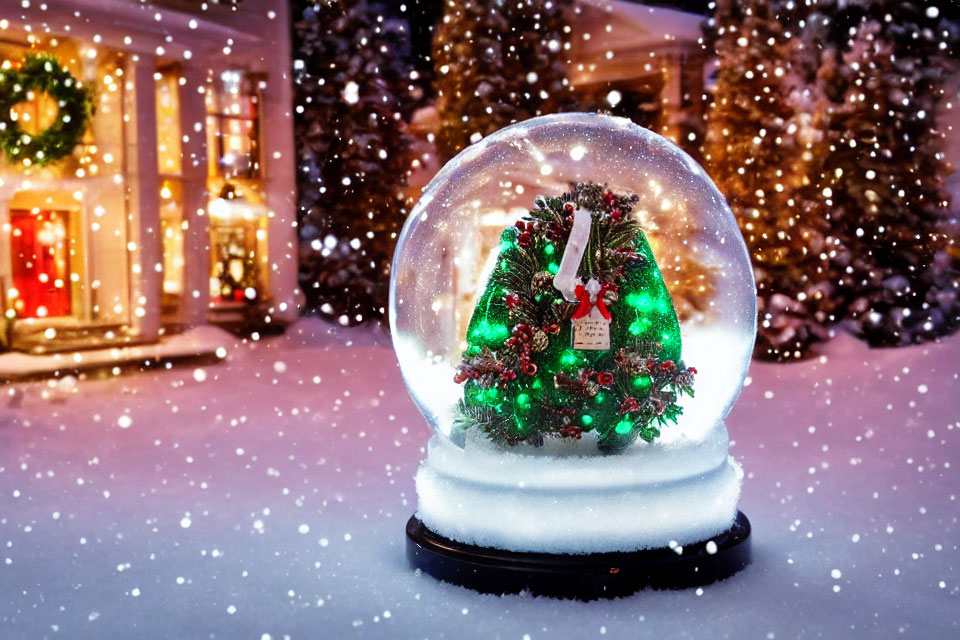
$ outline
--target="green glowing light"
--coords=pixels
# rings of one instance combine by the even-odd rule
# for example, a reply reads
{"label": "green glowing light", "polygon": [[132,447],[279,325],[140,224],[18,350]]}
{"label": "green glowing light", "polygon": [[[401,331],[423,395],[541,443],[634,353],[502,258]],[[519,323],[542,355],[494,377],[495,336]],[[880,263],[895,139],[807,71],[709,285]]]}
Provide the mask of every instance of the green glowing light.
{"label": "green glowing light", "polygon": [[592,416],[588,414],[581,416],[581,421],[584,426],[588,426],[592,424],[593,420]]}
{"label": "green glowing light", "polygon": [[476,396],[477,400],[484,403],[493,404],[499,400],[499,391],[495,388],[488,389],[482,389],[477,392]]}
{"label": "green glowing light", "polygon": [[603,403],[605,399],[605,395],[602,393],[598,393],[595,398],[595,403],[597,404],[601,404]]}
{"label": "green glowing light", "polygon": [[484,319],[470,332],[471,337],[476,338],[481,338],[488,341],[505,339],[509,335],[509,331],[506,326],[498,324],[491,324],[488,320]]}
{"label": "green glowing light", "polygon": [[649,388],[651,384],[651,379],[647,376],[639,376],[633,379],[633,386],[641,389],[645,390]]}
{"label": "green glowing light", "polygon": [[628,328],[629,332],[634,335],[638,335],[642,333],[648,329],[652,323],[649,318],[643,317],[645,318],[639,318],[632,323]]}
{"label": "green glowing light", "polygon": [[561,358],[561,363],[568,366],[572,365],[577,364],[578,360],[577,354],[571,350],[566,350]]}
{"label": "green glowing light", "polygon": [[616,424],[615,432],[622,435],[626,434],[630,432],[633,426],[631,422],[627,420],[623,420]]}
{"label": "green glowing light", "polygon": [[516,396],[516,402],[518,406],[522,409],[528,409],[530,406],[530,396],[525,393],[521,393]]}
{"label": "green glowing light", "polygon": [[644,312],[649,312],[658,304],[648,292],[643,291],[633,292],[624,297],[627,305]]}
{"label": "green glowing light", "polygon": [[555,252],[555,246],[551,243],[549,243],[545,245],[544,249],[544,253],[547,255],[553,255]]}
{"label": "green glowing light", "polygon": [[541,389],[543,385],[542,381],[539,379],[535,379],[531,385],[531,388],[536,389]]}
{"label": "green glowing light", "polygon": [[556,275],[559,270],[559,266],[556,262],[552,262],[548,265],[547,269],[550,273]]}

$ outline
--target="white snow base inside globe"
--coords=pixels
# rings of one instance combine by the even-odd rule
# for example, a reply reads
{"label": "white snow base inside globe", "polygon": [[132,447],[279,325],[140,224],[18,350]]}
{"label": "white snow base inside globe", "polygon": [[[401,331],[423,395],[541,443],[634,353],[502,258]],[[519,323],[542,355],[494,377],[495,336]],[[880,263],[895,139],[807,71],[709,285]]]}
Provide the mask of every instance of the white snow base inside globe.
{"label": "white snow base inside globe", "polygon": [[709,539],[729,529],[735,520],[743,475],[742,467],[727,453],[728,437],[725,425],[721,421],[691,437],[687,436],[649,443],[640,442],[616,455],[601,455],[586,435],[578,442],[549,441],[540,449],[522,445],[514,448],[499,447],[477,435],[469,435],[462,449],[444,437],[434,436],[429,442],[427,455],[416,476],[420,520],[433,532],[458,542],[512,551],[560,554],[582,554],[682,546]]}

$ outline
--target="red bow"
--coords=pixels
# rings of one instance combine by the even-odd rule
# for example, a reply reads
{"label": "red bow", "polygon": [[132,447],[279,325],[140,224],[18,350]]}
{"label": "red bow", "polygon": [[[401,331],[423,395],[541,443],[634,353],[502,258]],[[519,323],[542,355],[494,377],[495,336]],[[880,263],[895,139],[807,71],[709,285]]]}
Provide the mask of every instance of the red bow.
{"label": "red bow", "polygon": [[571,318],[576,319],[586,317],[595,305],[604,319],[610,320],[611,316],[602,298],[604,292],[610,289],[610,285],[604,284],[597,296],[596,303],[590,303],[589,294],[583,285],[578,284],[575,289],[575,295],[580,304]]}

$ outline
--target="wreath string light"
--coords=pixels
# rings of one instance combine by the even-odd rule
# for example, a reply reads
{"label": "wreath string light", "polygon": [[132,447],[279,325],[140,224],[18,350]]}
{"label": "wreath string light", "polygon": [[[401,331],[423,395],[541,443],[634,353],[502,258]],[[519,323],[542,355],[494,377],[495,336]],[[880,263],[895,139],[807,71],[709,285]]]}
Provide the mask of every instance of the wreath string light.
{"label": "wreath string light", "polygon": [[[90,90],[75,78],[52,57],[47,55],[27,55],[19,69],[5,68],[0,69],[0,148],[11,160],[23,162],[27,167],[33,164],[45,166],[67,156],[80,141],[93,113],[93,100]],[[45,92],[57,102],[58,110],[55,123],[34,135],[27,134],[21,127],[18,119],[12,112],[14,105],[29,100],[31,92]]]}

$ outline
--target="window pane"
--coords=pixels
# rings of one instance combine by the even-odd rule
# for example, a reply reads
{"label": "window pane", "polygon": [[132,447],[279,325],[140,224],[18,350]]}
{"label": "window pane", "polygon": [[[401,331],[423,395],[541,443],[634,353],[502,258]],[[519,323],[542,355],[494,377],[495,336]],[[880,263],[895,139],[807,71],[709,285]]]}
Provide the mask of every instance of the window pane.
{"label": "window pane", "polygon": [[170,175],[181,175],[181,141],[179,87],[178,83],[179,73],[174,69],[162,71],[160,79],[156,81],[157,140],[158,148],[158,169],[161,174]]}
{"label": "window pane", "polygon": [[239,189],[233,183],[226,183],[220,189],[218,198],[212,200],[208,209],[210,217],[211,229],[212,266],[210,295],[212,303],[255,302],[266,298],[266,232],[268,213],[266,207],[261,204],[259,192],[251,184]]}
{"label": "window pane", "polygon": [[183,290],[184,274],[184,250],[183,246],[184,230],[182,199],[182,185],[180,181],[167,179],[162,182],[160,193],[160,211],[163,260],[163,294],[165,301],[164,306],[175,303],[172,299],[180,295]]}
{"label": "window pane", "polygon": [[237,302],[257,300],[261,293],[259,267],[257,263],[256,238],[256,225],[247,223],[228,226],[214,226],[211,230],[213,257],[213,269],[210,294],[212,302]]}
{"label": "window pane", "polygon": [[261,174],[259,151],[259,126],[258,95],[246,73],[239,71],[225,71],[211,81],[206,102],[208,114],[207,120],[209,165],[210,175],[226,178],[259,178]]}
{"label": "window pane", "polygon": [[232,70],[221,72],[219,82],[215,82],[217,104],[214,110],[220,114],[252,119],[256,117],[256,96],[250,87],[250,82],[245,73],[241,71]]}

